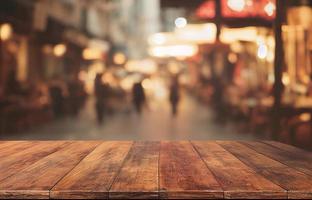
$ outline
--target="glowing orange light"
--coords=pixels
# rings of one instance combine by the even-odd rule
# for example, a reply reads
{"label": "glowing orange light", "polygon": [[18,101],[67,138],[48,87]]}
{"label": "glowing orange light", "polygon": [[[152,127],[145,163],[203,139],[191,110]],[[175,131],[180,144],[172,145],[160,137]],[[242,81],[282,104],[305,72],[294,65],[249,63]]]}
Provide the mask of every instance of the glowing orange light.
{"label": "glowing orange light", "polygon": [[96,48],[87,48],[83,50],[83,54],[82,54],[84,59],[87,60],[92,60],[101,59],[102,57],[102,51],[100,49]]}
{"label": "glowing orange light", "polygon": [[119,52],[115,54],[113,58],[115,64],[120,65],[124,64],[126,61],[126,57],[123,53]]}
{"label": "glowing orange light", "polygon": [[4,25],[3,23],[0,27],[0,39],[4,41],[8,40],[12,35],[13,31],[12,26],[10,24],[6,23]]}
{"label": "glowing orange light", "polygon": [[63,56],[66,52],[67,48],[66,45],[62,44],[59,44],[55,45],[55,46],[53,50],[54,55],[58,57],[59,57]]}

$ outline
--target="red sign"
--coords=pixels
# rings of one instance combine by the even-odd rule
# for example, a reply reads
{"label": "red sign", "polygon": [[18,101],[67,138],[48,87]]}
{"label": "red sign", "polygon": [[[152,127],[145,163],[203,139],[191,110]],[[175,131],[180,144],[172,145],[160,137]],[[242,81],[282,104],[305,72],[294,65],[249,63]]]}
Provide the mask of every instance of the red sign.
{"label": "red sign", "polygon": [[[275,18],[275,13],[276,7],[275,0],[221,0],[221,12],[223,18],[260,18],[264,19],[271,20]],[[213,19],[215,16],[215,0],[207,0],[197,9],[196,14],[200,19]]]}

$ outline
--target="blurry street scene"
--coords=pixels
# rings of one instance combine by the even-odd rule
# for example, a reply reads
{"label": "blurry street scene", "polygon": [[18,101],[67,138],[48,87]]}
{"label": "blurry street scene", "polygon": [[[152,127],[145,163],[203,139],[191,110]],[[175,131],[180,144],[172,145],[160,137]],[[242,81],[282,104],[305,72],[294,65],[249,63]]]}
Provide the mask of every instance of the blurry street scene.
{"label": "blurry street scene", "polygon": [[77,140],[81,139],[124,140],[255,140],[276,140],[312,150],[312,0],[26,0],[0,0],[0,140],[53,140],[66,139]]}

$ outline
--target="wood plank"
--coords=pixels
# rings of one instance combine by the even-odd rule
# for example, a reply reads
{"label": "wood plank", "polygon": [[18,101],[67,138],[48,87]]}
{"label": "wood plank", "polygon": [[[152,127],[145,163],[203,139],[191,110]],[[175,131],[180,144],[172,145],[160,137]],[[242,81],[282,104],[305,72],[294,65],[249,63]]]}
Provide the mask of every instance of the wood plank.
{"label": "wood plank", "polygon": [[264,155],[280,162],[288,166],[298,170],[311,176],[312,176],[312,153],[309,153],[301,155],[295,152],[291,152],[282,150],[260,142],[242,142],[242,144],[244,144]]}
{"label": "wood plank", "polygon": [[91,153],[86,157],[69,173],[51,190],[50,197],[54,199],[108,199],[108,191],[111,185],[113,180],[120,168],[123,161],[130,149],[132,142],[117,142],[111,141],[109,142],[104,142],[100,145]]}
{"label": "wood plank", "polygon": [[118,198],[131,199],[158,199],[158,170],[159,154],[160,142],[151,142],[135,142],[125,159],[124,163],[109,192],[109,198],[118,199]]}
{"label": "wood plank", "polygon": [[11,148],[15,147],[15,148],[24,146],[24,145],[38,142],[40,141],[0,141],[0,152],[1,152],[7,149],[7,148]]}
{"label": "wood plank", "polygon": [[15,149],[13,146],[8,148],[9,151],[3,151],[5,155],[8,152],[12,155],[1,158],[0,163],[1,168],[0,169],[0,181],[18,172],[41,159],[46,156],[59,150],[64,147],[66,143],[62,141],[58,142],[52,141],[54,142],[27,142],[22,144],[18,144]]}
{"label": "wood plank", "polygon": [[223,191],[222,189],[212,174],[198,154],[190,143],[186,141],[181,141],[179,142],[161,142],[160,158],[159,163],[160,191],[160,199],[210,199],[212,198],[217,199],[223,198]]}
{"label": "wood plank", "polygon": [[288,191],[288,198],[312,198],[312,179],[307,175],[303,173],[293,169],[279,162],[267,157],[248,147],[240,143],[236,142],[230,142],[220,141],[219,144],[237,157],[247,165],[253,169],[258,173],[280,186]]}
{"label": "wood plank", "polygon": [[36,144],[40,142],[38,141],[3,141],[0,145],[0,157],[3,158],[11,155],[15,153],[26,149],[31,147]]}
{"label": "wood plank", "polygon": [[[0,143],[0,151],[4,150],[4,149],[9,147],[14,146],[25,143],[29,143],[25,141],[7,141],[1,140]],[[33,141],[28,141],[31,142]]]}
{"label": "wood plank", "polygon": [[303,149],[301,149],[297,147],[290,145],[282,143],[275,141],[261,141],[261,142],[272,146],[291,153],[295,153],[297,157],[304,159],[312,160],[311,152],[309,152]]}
{"label": "wood plank", "polygon": [[12,176],[0,182],[0,199],[3,198],[24,199],[28,198],[32,199],[37,198],[49,198],[49,190],[63,177],[71,170],[88,154],[99,144],[99,142],[87,141],[82,142],[74,142],[56,152],[53,153],[43,158]]}
{"label": "wood plank", "polygon": [[218,180],[224,191],[224,198],[255,198],[264,199],[283,198],[287,198],[287,194],[285,190],[270,181],[259,175],[253,170],[247,166],[238,159],[215,142],[192,141],[192,143],[199,153],[206,164]]}

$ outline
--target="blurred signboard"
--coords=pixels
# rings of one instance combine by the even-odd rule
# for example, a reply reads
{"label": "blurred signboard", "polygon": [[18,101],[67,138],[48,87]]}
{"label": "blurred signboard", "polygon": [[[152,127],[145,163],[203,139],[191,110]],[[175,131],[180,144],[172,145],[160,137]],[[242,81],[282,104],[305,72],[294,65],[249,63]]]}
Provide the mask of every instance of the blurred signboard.
{"label": "blurred signboard", "polygon": [[[267,20],[273,20],[275,17],[275,13],[276,7],[275,0],[220,0],[221,8],[221,18],[259,18]],[[199,6],[196,11],[196,16],[202,19],[213,19],[215,16],[215,12],[216,6],[214,0],[207,0]]]}

